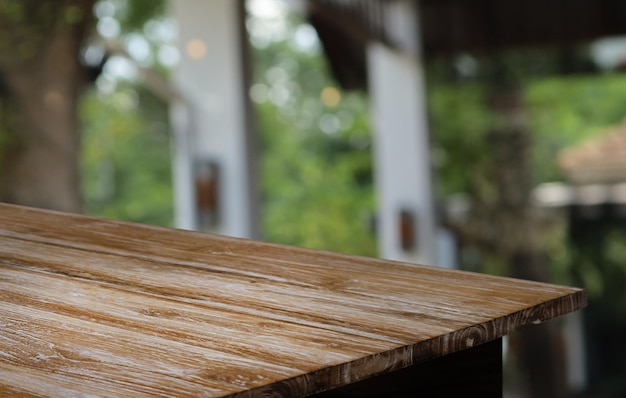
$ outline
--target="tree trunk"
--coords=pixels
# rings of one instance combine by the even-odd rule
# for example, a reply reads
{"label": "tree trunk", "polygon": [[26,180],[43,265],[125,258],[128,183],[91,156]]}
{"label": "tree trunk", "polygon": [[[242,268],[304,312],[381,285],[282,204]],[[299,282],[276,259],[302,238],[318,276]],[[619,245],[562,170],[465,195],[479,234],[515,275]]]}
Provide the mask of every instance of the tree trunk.
{"label": "tree trunk", "polygon": [[[70,212],[80,212],[82,208],[79,171],[80,147],[77,101],[85,81],[85,70],[79,59],[80,47],[92,21],[91,10],[94,1],[69,1],[61,2],[47,0],[33,3],[27,1],[14,7],[19,8],[25,4],[37,9],[35,17],[17,17],[5,14],[0,16],[0,20],[4,25],[0,32],[16,45],[12,48],[0,47],[0,72],[4,87],[0,101],[1,162],[0,199],[6,202]],[[53,15],[45,15],[43,10],[54,10]]]}
{"label": "tree trunk", "polygon": [[[535,213],[531,198],[532,189],[531,162],[531,134],[526,124],[526,117],[520,89],[512,89],[506,93],[493,96],[491,106],[499,122],[495,131],[491,134],[495,158],[495,174],[494,182],[499,194],[491,221],[495,224],[500,236],[499,250],[504,256],[510,266],[510,276],[524,279],[549,282],[549,270],[538,239],[541,226]],[[552,322],[544,325],[538,325],[517,334],[519,352],[517,354],[519,365],[524,377],[528,396],[535,398],[557,398],[566,396],[565,360],[557,323]]]}

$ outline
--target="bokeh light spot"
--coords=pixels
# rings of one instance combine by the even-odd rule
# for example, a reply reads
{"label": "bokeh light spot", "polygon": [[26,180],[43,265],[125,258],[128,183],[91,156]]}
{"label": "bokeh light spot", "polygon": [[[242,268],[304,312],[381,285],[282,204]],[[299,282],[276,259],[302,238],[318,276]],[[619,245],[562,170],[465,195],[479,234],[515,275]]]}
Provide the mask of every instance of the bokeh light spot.
{"label": "bokeh light spot", "polygon": [[193,39],[188,42],[185,48],[188,56],[193,59],[201,59],[205,57],[207,53],[207,48],[205,43],[200,39]]}
{"label": "bokeh light spot", "polygon": [[337,88],[333,87],[327,87],[322,90],[320,97],[323,104],[328,107],[334,107],[338,105],[341,99],[341,94]]}

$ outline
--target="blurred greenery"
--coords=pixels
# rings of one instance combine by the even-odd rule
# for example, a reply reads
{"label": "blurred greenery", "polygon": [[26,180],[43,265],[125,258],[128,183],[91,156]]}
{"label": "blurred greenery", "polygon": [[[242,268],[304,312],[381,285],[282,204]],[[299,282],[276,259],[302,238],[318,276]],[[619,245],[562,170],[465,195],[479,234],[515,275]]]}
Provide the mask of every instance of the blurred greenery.
{"label": "blurred greenery", "polygon": [[[553,181],[563,181],[564,177],[558,168],[556,157],[561,150],[577,144],[590,137],[603,134],[610,128],[624,121],[626,117],[626,76],[618,73],[605,73],[593,75],[547,76],[526,81],[523,89],[530,130],[532,134],[533,177],[535,184]],[[435,150],[433,154],[438,180],[438,194],[442,197],[461,192],[474,192],[486,189],[488,174],[485,170],[492,166],[487,137],[495,122],[493,115],[487,106],[488,88],[482,81],[463,82],[435,79],[428,84],[429,112],[432,122],[432,135]]]}
{"label": "blurred greenery", "polygon": [[431,84],[428,91],[428,105],[432,128],[432,137],[434,150],[433,155],[437,179],[436,185],[439,198],[443,198],[458,193],[469,193],[489,189],[488,175],[486,171],[492,163],[487,146],[486,137],[492,126],[493,118],[486,105],[486,91],[483,85],[472,83],[462,85],[447,83]]}
{"label": "blurred greenery", "polygon": [[[136,80],[118,76],[106,70],[106,65],[95,86],[85,94],[80,104],[80,114],[82,126],[82,186],[86,212],[92,215],[165,226],[173,226],[173,197],[172,193],[168,105]],[[120,27],[115,39],[127,44],[130,37],[139,34],[154,53],[163,42],[143,34],[151,25],[163,23],[165,16],[165,2],[161,0],[100,0],[95,5],[94,12],[99,19],[112,21]],[[164,74],[166,70],[152,59],[151,66]],[[133,70],[137,67],[129,60],[124,66]]]}
{"label": "blurred greenery", "polygon": [[546,78],[529,85],[526,91],[526,98],[530,108],[530,122],[537,141],[534,150],[537,182],[556,181],[563,179],[554,160],[557,153],[564,148],[578,143],[592,136],[600,135],[626,119],[626,75],[618,73],[606,73],[604,74]]}
{"label": "blurred greenery", "polygon": [[307,29],[302,20],[292,15],[286,27],[285,38],[254,47],[254,82],[251,93],[256,103],[261,141],[262,226],[265,240],[321,249],[371,256],[376,256],[376,247],[371,220],[375,207],[372,179],[372,164],[370,150],[370,134],[366,96],[362,93],[346,93],[341,91],[331,77],[324,59],[315,48],[301,48],[291,40],[299,29]]}
{"label": "blurred greenery", "polygon": [[116,16],[120,21],[120,25],[124,28],[123,31],[135,31],[142,32],[148,22],[154,18],[162,17],[166,12],[165,0],[133,0],[129,1],[125,1],[123,7],[117,6],[116,9],[121,11]]}
{"label": "blurred greenery", "polygon": [[82,180],[87,213],[98,216],[166,226],[172,226],[173,213],[167,111],[167,105],[139,86],[131,85],[122,85],[112,94],[103,94],[93,90],[82,100],[80,112],[83,122]]}

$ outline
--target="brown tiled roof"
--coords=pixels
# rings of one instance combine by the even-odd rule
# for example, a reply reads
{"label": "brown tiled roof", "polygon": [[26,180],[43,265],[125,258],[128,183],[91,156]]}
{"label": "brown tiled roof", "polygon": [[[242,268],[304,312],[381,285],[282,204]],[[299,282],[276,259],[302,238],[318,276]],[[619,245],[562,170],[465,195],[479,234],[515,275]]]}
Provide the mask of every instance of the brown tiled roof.
{"label": "brown tiled roof", "polygon": [[604,135],[586,140],[576,146],[563,150],[558,157],[558,163],[569,181],[576,184],[597,184],[626,182],[626,122],[607,131]]}

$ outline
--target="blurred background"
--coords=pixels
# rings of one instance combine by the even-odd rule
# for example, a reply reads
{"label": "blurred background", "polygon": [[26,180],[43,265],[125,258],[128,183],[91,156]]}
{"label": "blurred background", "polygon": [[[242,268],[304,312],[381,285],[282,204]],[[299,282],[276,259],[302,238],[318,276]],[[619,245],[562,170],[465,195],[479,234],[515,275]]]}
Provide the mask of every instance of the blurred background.
{"label": "blurred background", "polygon": [[626,0],[480,0],[0,0],[0,201],[348,253],[586,287],[591,305],[580,313],[509,336],[505,348],[505,397],[626,397],[626,109]]}

